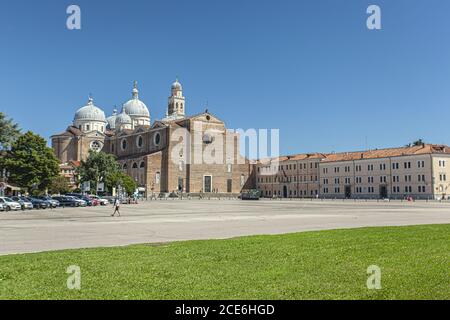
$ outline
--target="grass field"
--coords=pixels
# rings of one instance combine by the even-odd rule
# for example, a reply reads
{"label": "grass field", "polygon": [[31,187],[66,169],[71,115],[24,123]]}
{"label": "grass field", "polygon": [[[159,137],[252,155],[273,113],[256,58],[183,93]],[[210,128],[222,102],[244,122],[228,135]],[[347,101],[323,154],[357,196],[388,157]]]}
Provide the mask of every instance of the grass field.
{"label": "grass field", "polygon": [[[257,236],[223,240],[195,241],[156,245],[138,245],[123,247],[74,250],[5,256],[0,256],[0,299],[7,299],[450,299],[450,225],[427,225],[429,226],[387,227],[324,231],[272,236]],[[382,273],[382,290],[367,290],[367,268],[371,265],[380,266]],[[71,265],[78,265],[81,269],[81,290],[68,290],[66,268]]]}

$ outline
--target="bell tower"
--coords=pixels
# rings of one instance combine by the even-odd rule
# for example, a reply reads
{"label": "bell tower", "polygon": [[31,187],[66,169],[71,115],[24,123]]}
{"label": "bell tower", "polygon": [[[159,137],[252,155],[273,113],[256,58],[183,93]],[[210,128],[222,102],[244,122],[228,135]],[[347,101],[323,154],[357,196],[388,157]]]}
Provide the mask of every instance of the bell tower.
{"label": "bell tower", "polygon": [[172,84],[171,89],[171,96],[169,97],[167,113],[167,117],[176,119],[179,118],[183,118],[185,115],[185,98],[183,95],[182,90],[182,86],[179,82],[177,78],[176,81]]}

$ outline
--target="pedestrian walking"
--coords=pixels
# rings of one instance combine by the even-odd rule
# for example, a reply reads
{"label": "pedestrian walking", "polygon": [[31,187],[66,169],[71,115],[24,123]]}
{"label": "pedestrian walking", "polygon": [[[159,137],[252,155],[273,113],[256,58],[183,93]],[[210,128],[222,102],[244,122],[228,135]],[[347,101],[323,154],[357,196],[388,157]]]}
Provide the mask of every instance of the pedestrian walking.
{"label": "pedestrian walking", "polygon": [[119,217],[120,215],[120,210],[119,212],[120,206],[120,200],[117,198],[116,198],[113,205],[114,207],[114,211],[112,215],[110,216],[115,216],[115,215],[117,212]]}

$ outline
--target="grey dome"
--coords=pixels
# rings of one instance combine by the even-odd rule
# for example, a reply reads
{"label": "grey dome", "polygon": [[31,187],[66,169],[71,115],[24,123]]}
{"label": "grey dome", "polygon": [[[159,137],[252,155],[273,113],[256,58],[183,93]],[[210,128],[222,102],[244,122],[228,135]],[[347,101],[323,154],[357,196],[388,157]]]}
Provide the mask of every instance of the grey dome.
{"label": "grey dome", "polygon": [[127,102],[123,106],[126,113],[131,116],[147,117],[151,116],[147,107],[141,100],[137,99],[132,99]]}
{"label": "grey dome", "polygon": [[123,106],[123,108],[128,115],[132,117],[150,117],[150,113],[145,103],[140,100],[139,99],[138,95],[139,91],[138,91],[136,82],[134,82],[134,87],[132,93],[132,99],[126,102]]}
{"label": "grey dome", "polygon": [[115,126],[116,128],[122,125],[130,125],[132,124],[132,120],[130,116],[126,113],[125,112],[124,108],[120,114],[116,116],[115,122]]}
{"label": "grey dome", "polygon": [[117,109],[115,108],[112,115],[106,119],[108,124],[108,128],[113,130],[115,129],[115,125],[117,116]]}
{"label": "grey dome", "polygon": [[105,114],[100,108],[96,107],[93,103],[93,99],[89,98],[88,104],[85,106],[81,108],[75,113],[74,122],[79,121],[94,121],[105,122],[106,124],[106,119]]}
{"label": "grey dome", "polygon": [[171,90],[182,90],[182,86],[179,82],[177,78],[176,81],[173,83],[171,88],[173,89]]}

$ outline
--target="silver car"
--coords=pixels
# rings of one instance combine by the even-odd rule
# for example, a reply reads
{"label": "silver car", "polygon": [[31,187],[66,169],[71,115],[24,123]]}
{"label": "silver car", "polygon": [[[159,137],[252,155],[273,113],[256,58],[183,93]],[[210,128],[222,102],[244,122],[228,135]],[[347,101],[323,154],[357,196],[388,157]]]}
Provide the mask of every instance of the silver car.
{"label": "silver car", "polygon": [[0,197],[0,204],[1,202],[4,206],[6,211],[8,211],[12,210],[16,211],[21,209],[21,207],[20,203],[14,201],[10,198],[6,197]]}
{"label": "silver car", "polygon": [[21,209],[24,210],[29,210],[33,209],[33,204],[24,197],[11,197],[12,200],[19,203],[21,205]]}
{"label": "silver car", "polygon": [[3,203],[0,203],[0,212],[3,211],[5,211],[5,207],[4,207]]}

